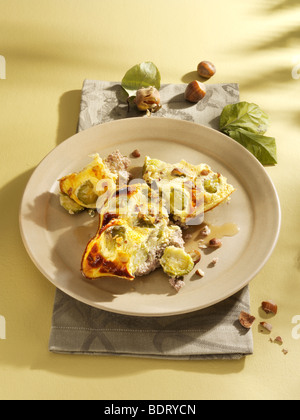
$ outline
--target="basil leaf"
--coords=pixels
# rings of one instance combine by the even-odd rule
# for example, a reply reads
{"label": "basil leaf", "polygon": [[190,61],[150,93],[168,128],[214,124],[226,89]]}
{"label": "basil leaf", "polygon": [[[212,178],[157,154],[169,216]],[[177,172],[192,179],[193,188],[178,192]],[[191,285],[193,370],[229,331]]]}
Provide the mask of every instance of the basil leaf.
{"label": "basil leaf", "polygon": [[243,102],[239,103],[225,106],[222,112],[220,120],[220,127],[221,131],[227,134],[231,131],[234,131],[239,128],[243,128],[253,133],[261,134],[265,134],[267,130],[268,126],[268,118],[267,114],[262,111],[259,106],[253,103]]}
{"label": "basil leaf", "polygon": [[262,165],[273,165],[277,163],[277,151],[275,138],[253,133],[249,131],[240,128],[236,130],[228,132],[229,136],[235,140],[243,146],[255,156],[259,160]]}
{"label": "basil leaf", "polygon": [[143,62],[143,63],[136,65],[129,70],[127,72],[122,80],[121,84],[123,88],[127,93],[129,97],[136,96],[136,91],[143,87],[147,87],[152,86],[159,90],[161,82],[161,76],[159,71],[157,67],[151,62]]}

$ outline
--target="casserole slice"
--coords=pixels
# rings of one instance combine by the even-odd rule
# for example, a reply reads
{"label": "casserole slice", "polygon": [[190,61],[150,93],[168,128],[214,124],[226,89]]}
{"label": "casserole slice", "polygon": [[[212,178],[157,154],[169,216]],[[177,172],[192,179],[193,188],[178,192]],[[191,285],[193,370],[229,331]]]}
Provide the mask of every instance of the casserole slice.
{"label": "casserole slice", "polygon": [[[211,210],[229,198],[231,194],[235,191],[234,187],[228,183],[226,178],[219,173],[215,173],[209,166],[205,164],[193,165],[183,160],[175,164],[170,164],[157,159],[152,159],[146,156],[143,171],[143,178],[149,186],[156,184],[161,191],[164,198],[171,197],[170,206],[170,212],[174,221],[183,226],[197,224],[201,224],[202,222],[204,213]],[[172,202],[172,190],[177,194],[184,185],[185,194],[181,204],[179,199]],[[169,192],[171,189],[171,196]]]}
{"label": "casserole slice", "polygon": [[[93,158],[92,162],[79,172],[70,174],[59,180],[61,195],[60,202],[63,207],[72,214],[77,213],[86,209],[96,209],[96,203],[99,197],[106,192],[108,188],[108,184],[127,184],[130,176],[127,170],[131,162],[117,150],[104,160],[97,154],[90,156]],[[103,181],[102,188],[99,188],[99,181]]]}

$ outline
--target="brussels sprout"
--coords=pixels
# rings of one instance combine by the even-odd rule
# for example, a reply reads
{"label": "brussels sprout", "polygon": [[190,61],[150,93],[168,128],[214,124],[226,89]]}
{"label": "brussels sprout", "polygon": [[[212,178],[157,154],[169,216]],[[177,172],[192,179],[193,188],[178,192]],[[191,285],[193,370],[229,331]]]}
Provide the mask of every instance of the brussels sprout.
{"label": "brussels sprout", "polygon": [[213,180],[208,180],[208,179],[204,181],[204,186],[205,190],[209,193],[216,193],[218,191],[218,187],[219,183],[217,179]]}
{"label": "brussels sprout", "polygon": [[136,226],[138,227],[145,228],[155,228],[155,217],[148,216],[143,214],[139,214],[137,218]]}
{"label": "brussels sprout", "polygon": [[126,228],[123,226],[113,226],[109,231],[113,239],[117,237],[122,237],[124,239],[126,235]]}
{"label": "brussels sprout", "polygon": [[101,236],[102,243],[105,250],[106,256],[110,255],[112,257],[111,258],[115,259],[116,257],[117,248],[121,246],[124,242],[126,238],[126,228],[123,226],[112,226],[105,231],[104,235]]}
{"label": "brussels sprout", "polygon": [[71,214],[78,214],[84,211],[85,209],[85,208],[81,206],[73,200],[68,196],[64,194],[60,194],[60,203],[63,208]]}
{"label": "brussels sprout", "polygon": [[89,206],[97,203],[98,196],[95,192],[94,186],[90,180],[88,180],[82,184],[79,188],[77,192],[77,197],[79,201],[85,205]]}
{"label": "brussels sprout", "polygon": [[165,273],[173,277],[180,277],[188,274],[192,271],[194,267],[194,263],[192,257],[183,250],[184,249],[173,247],[175,246],[171,246],[166,248],[163,256],[160,261],[160,263]]}

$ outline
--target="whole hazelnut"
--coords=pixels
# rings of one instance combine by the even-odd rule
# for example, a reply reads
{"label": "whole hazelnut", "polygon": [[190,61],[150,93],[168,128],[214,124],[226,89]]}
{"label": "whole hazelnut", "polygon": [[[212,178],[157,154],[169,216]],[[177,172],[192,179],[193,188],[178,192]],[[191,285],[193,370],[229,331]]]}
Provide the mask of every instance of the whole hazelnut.
{"label": "whole hazelnut", "polygon": [[206,93],[206,86],[202,83],[196,80],[190,83],[189,83],[186,89],[185,94],[185,99],[190,102],[195,103],[199,102],[201,100],[205,97]]}
{"label": "whole hazelnut", "polygon": [[201,61],[198,66],[197,71],[200,77],[207,79],[208,79],[215,75],[216,71],[216,68],[214,64],[208,61]]}

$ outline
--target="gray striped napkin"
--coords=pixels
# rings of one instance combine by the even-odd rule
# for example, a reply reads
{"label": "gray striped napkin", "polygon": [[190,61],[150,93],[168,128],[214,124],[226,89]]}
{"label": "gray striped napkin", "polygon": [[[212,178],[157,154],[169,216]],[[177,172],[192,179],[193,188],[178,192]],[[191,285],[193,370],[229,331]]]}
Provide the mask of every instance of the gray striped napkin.
{"label": "gray striped napkin", "polygon": [[[234,296],[212,307],[187,314],[164,317],[138,317],[116,314],[97,309],[75,300],[57,289],[55,298],[49,346],[51,352],[69,354],[109,355],[186,360],[217,359],[237,359],[253,353],[253,333],[244,329],[238,322],[240,311],[250,312],[250,301],[249,288],[247,287]],[[225,84],[209,85],[206,97],[196,105],[189,107],[184,99],[185,84],[163,85],[161,91],[162,109],[152,117],[164,117],[181,119],[195,122],[217,129],[221,110],[228,104],[239,102],[239,89],[237,84]],[[133,117],[139,115],[133,109],[128,113],[127,105],[122,99],[122,90],[119,84],[110,82],[86,80],[83,87],[79,125],[79,131],[87,129],[95,125],[118,119]]]}

